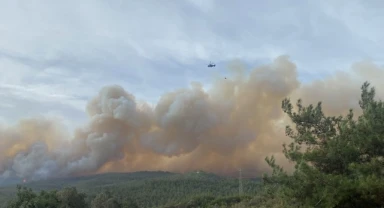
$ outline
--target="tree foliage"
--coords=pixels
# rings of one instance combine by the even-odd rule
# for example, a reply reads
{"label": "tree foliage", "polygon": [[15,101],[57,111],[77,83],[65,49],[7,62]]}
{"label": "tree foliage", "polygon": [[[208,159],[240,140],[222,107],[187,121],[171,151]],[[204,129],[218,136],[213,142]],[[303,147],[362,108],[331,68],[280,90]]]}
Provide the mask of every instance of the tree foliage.
{"label": "tree foliage", "polygon": [[86,198],[86,194],[82,193],[79,193],[75,187],[67,187],[69,188],[65,188],[62,190],[58,191],[56,195],[60,203],[60,208],[83,208],[87,206],[85,199]]}
{"label": "tree foliage", "polygon": [[[121,180],[114,175],[103,178],[104,175],[97,177],[104,179],[102,181],[98,180],[91,183],[89,181],[92,177],[84,179],[85,183],[81,183],[75,188],[65,188],[58,191],[46,191],[36,192],[36,189],[44,188],[40,185],[36,184],[34,193],[31,188],[20,187],[12,203],[18,202],[14,207],[18,207],[22,203],[27,203],[30,199],[37,200],[38,196],[49,196],[41,193],[49,193],[54,202],[53,207],[74,207],[113,208],[117,207],[128,208],[151,207],[160,207],[168,205],[170,207],[192,207],[197,204],[201,204],[205,206],[210,206],[210,204],[219,204],[222,206],[236,203],[240,200],[237,198],[238,192],[238,179],[221,178],[212,174],[198,173],[187,173],[185,174],[176,174],[171,176],[148,178],[141,175],[133,177],[128,176],[126,180]],[[260,181],[243,180],[244,193],[248,195],[255,195],[260,186]],[[39,198],[39,200],[48,200],[44,199]],[[80,194],[77,190],[81,190]],[[19,195],[23,197],[16,197]],[[32,195],[32,197],[27,196]]]}
{"label": "tree foliage", "polygon": [[290,175],[277,165],[273,157],[266,159],[267,163],[273,168],[273,175],[264,177],[265,187],[274,188],[274,193],[269,195],[270,197],[278,195],[286,206],[305,207],[384,207],[384,103],[380,100],[375,100],[375,89],[369,87],[370,83],[366,82],[362,85],[361,99],[359,103],[362,110],[362,115],[355,119],[352,109],[346,116],[333,117],[324,115],[321,102],[316,105],[303,106],[302,101],[298,100],[295,111],[289,99],[284,99],[282,103],[282,109],[289,116],[295,127],[286,126],[286,135],[293,139],[289,145],[283,145],[283,151],[285,155],[295,166],[295,171]]}

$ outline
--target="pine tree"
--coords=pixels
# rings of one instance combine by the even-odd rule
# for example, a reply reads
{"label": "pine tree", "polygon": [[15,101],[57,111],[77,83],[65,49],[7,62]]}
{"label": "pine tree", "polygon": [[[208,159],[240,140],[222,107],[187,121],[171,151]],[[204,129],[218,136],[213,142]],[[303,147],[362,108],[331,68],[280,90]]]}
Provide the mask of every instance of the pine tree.
{"label": "pine tree", "polygon": [[352,109],[348,115],[336,117],[327,116],[323,113],[321,101],[316,105],[303,106],[302,101],[298,100],[296,106],[298,111],[294,112],[290,99],[283,99],[282,104],[282,109],[289,116],[295,127],[286,126],[286,135],[293,139],[289,145],[283,145],[283,151],[287,159],[295,164],[295,170],[292,175],[276,164],[273,157],[265,159],[273,170],[272,176],[264,176],[264,182],[268,190],[274,189],[269,196],[280,197],[286,206],[303,207],[384,207],[384,104],[381,100],[375,101],[375,88],[369,88],[370,84],[366,81],[362,86],[361,99],[359,103],[364,113],[355,120]]}

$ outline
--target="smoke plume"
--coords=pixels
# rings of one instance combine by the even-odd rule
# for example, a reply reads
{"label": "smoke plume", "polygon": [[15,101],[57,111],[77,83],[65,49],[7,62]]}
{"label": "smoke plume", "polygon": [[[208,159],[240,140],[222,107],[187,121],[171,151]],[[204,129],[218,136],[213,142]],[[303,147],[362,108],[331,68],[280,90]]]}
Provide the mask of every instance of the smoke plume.
{"label": "smoke plume", "polygon": [[233,64],[228,67],[234,76],[215,79],[210,90],[204,90],[200,83],[192,83],[189,88],[178,90],[164,94],[154,108],[147,104],[136,101],[134,96],[119,86],[106,86],[88,103],[86,110],[89,117],[89,122],[75,131],[71,140],[66,139],[68,134],[62,131],[60,126],[53,121],[41,119],[22,120],[15,126],[0,127],[0,173],[1,177],[16,176],[30,180],[113,171],[165,170],[182,172],[200,169],[217,173],[228,174],[240,168],[257,170],[256,176],[269,171],[264,158],[273,154],[282,166],[291,167],[281,153],[283,143],[291,140],[284,135],[284,127],[290,123],[281,110],[281,101],[288,96],[294,101],[301,97],[305,104],[315,104],[319,101],[323,101],[324,111],[330,115],[338,115],[346,113],[350,107],[357,110],[361,84],[367,80],[380,90],[383,76],[383,70],[371,63],[364,62],[353,65],[349,73],[336,72],[333,76],[306,84],[299,83],[296,65],[283,55],[269,65],[258,67],[247,73],[241,64]]}

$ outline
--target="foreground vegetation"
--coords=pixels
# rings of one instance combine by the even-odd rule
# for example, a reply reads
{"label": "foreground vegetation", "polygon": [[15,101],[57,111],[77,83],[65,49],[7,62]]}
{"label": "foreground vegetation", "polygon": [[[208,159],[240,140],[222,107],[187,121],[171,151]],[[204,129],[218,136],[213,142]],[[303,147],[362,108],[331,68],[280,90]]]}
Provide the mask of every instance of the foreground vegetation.
{"label": "foreground vegetation", "polygon": [[17,196],[7,207],[11,207],[166,207],[171,208],[194,207],[309,207],[384,207],[384,103],[380,100],[375,100],[375,89],[369,87],[369,83],[364,83],[362,87],[361,99],[359,103],[363,114],[356,119],[351,110],[347,116],[332,117],[324,115],[321,104],[315,105],[303,106],[301,100],[297,101],[296,112],[288,99],[283,100],[282,109],[291,119],[294,124],[294,128],[287,126],[286,133],[292,139],[292,143],[283,146],[283,151],[288,159],[294,163],[295,169],[293,173],[289,174],[275,162],[274,157],[266,158],[266,162],[273,168],[273,174],[264,176],[262,186],[258,187],[253,181],[245,186],[250,187],[246,192],[248,196],[236,196],[237,186],[236,181],[227,180],[210,177],[184,178],[150,179],[135,183],[118,186],[102,187],[86,193],[92,197],[87,197],[73,188],[68,188],[57,191],[34,193],[28,189],[19,188]]}
{"label": "foreground vegetation", "polygon": [[[32,207],[140,207],[178,207],[184,204],[193,205],[210,202],[224,204],[223,200],[227,200],[232,203],[241,200],[236,198],[239,190],[238,185],[238,180],[234,179],[223,178],[218,176],[200,171],[199,173],[195,172],[185,174],[181,174],[162,172],[111,173],[76,178],[60,179],[28,183],[23,187],[19,187],[16,194],[14,187],[10,187],[0,188],[0,192],[8,196],[17,195],[11,204],[3,207],[20,207],[22,203],[34,204]],[[255,195],[260,187],[260,181],[243,180],[244,193],[251,195]]]}
{"label": "foreground vegetation", "polygon": [[282,103],[283,110],[291,119],[295,125],[295,131],[287,125],[286,134],[293,139],[291,144],[282,146],[286,157],[295,164],[295,170],[293,174],[288,174],[276,164],[273,158],[266,158],[267,162],[273,169],[273,175],[264,177],[265,189],[273,191],[266,193],[264,200],[269,201],[273,199],[276,207],[384,207],[384,102],[375,99],[375,91],[367,82],[362,85],[361,99],[359,103],[363,113],[355,120],[352,109],[347,116],[331,117],[325,116],[320,102],[316,107],[311,105],[304,107],[301,101],[297,101],[297,112],[293,112],[293,107],[289,100],[285,99]]}

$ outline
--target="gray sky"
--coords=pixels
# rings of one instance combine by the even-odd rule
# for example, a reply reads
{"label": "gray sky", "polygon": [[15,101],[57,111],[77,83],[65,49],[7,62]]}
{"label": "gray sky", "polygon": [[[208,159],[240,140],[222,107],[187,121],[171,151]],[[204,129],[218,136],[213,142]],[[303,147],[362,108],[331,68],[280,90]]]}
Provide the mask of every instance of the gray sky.
{"label": "gray sky", "polygon": [[[12,123],[24,117],[48,116],[59,117],[71,128],[86,120],[85,107],[88,100],[95,95],[102,86],[113,84],[119,84],[139,99],[154,103],[164,92],[188,86],[191,81],[199,81],[208,86],[211,79],[215,74],[225,74],[225,67],[230,61],[238,59],[253,67],[269,62],[280,55],[289,55],[298,67],[300,80],[307,82],[333,73],[338,70],[348,70],[353,63],[364,60],[370,60],[381,65],[383,59],[384,31],[382,26],[384,1],[376,0],[365,1],[347,0],[300,1],[274,0],[269,1],[253,0],[94,0],[75,1],[41,0],[29,1],[25,0],[1,0],[0,13],[0,118],[5,122]],[[215,61],[217,68],[206,68],[208,61]]]}

